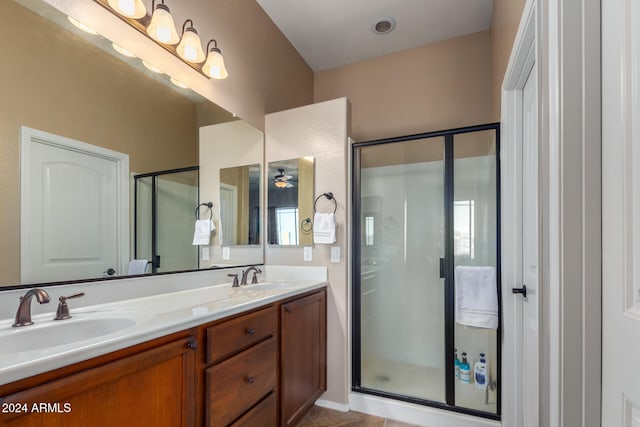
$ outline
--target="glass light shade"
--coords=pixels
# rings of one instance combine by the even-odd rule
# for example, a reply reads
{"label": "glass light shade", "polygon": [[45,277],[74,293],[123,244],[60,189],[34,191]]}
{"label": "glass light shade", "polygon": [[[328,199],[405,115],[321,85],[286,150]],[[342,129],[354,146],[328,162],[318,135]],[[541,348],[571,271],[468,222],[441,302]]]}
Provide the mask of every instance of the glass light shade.
{"label": "glass light shade", "polygon": [[185,30],[181,40],[176,49],[180,57],[187,61],[194,63],[202,63],[205,59],[205,55],[203,50],[201,41],[196,31],[191,28]]}
{"label": "glass light shade", "polygon": [[273,184],[277,187],[280,188],[289,188],[293,187],[293,185],[285,181],[277,181]]}
{"label": "glass light shade", "polygon": [[131,18],[138,19],[144,17],[146,14],[146,8],[141,0],[108,0],[108,4],[118,13],[124,16]]}
{"label": "glass light shade", "polygon": [[228,74],[225,66],[223,57],[219,49],[213,47],[208,54],[207,59],[203,67],[203,72],[208,76],[212,78],[219,79],[223,79],[227,78]]}
{"label": "glass light shade", "polygon": [[158,4],[153,12],[153,16],[149,25],[147,28],[147,32],[151,38],[162,43],[171,45],[179,42],[180,38],[176,30],[173,18],[170,13],[169,8],[163,4]]}

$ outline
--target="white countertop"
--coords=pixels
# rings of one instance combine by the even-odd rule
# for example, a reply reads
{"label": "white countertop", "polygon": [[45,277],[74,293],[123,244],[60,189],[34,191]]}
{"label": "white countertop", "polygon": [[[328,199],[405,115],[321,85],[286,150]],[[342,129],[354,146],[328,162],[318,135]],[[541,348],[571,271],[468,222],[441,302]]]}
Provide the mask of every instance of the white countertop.
{"label": "white countertop", "polygon": [[[105,354],[176,332],[249,310],[283,299],[327,286],[327,282],[318,280],[279,280],[268,282],[278,289],[262,289],[257,285],[234,288],[229,284],[211,286],[161,294],[74,309],[72,301],[69,302],[72,319],[53,321],[54,312],[32,316],[33,325],[19,328],[12,328],[13,319],[0,321],[0,385],[8,383]],[[7,345],[2,345],[3,336],[8,343],[11,335],[48,328],[53,329],[67,321],[65,329],[73,333],[72,321],[79,325],[84,321],[99,318],[116,318],[131,315],[138,323],[116,332],[67,344],[50,346],[46,348],[16,352]]]}

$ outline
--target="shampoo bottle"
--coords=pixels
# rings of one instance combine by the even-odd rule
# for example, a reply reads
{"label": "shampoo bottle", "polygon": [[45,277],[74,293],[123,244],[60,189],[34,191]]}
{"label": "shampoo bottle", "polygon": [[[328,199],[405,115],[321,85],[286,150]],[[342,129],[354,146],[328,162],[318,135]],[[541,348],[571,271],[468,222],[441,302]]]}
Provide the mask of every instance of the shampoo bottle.
{"label": "shampoo bottle", "polygon": [[463,351],[462,356],[462,361],[460,365],[460,381],[465,384],[470,384],[471,382],[471,377],[470,368],[469,364],[467,360],[467,353]]}
{"label": "shampoo bottle", "polygon": [[487,365],[485,355],[484,353],[480,353],[480,360],[475,363],[474,370],[475,384],[476,388],[485,390],[487,386]]}
{"label": "shampoo bottle", "polygon": [[454,366],[454,377],[457,379],[461,378],[460,377],[460,366],[461,362],[458,357],[458,354],[457,349],[454,349],[455,353]]}

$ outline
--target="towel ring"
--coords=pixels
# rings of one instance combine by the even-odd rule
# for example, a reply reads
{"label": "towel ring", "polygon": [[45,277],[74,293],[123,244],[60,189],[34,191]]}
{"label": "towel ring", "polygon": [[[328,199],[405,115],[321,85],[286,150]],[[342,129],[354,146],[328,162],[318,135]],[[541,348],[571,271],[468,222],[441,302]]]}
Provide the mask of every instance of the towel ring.
{"label": "towel ring", "polygon": [[313,227],[313,223],[311,219],[312,218],[306,218],[301,222],[300,227],[303,232],[308,233],[312,231]]}
{"label": "towel ring", "polygon": [[210,211],[210,220],[212,220],[213,216],[213,212],[212,210],[213,204],[212,202],[208,202],[206,203],[202,203],[197,206],[195,210],[195,216],[198,221],[199,217],[199,210],[201,206],[206,206]]}
{"label": "towel ring", "polygon": [[337,202],[332,192],[325,192],[327,193],[323,193],[316,197],[315,201],[314,202],[314,213],[318,212],[316,207],[317,203],[320,198],[324,197],[328,200],[333,201],[334,207],[333,213],[335,214],[337,210]]}

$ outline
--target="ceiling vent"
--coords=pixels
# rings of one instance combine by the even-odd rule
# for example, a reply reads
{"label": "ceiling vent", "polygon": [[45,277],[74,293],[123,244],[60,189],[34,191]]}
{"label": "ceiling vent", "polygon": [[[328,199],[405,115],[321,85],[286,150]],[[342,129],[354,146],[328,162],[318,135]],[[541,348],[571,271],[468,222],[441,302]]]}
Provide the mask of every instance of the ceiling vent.
{"label": "ceiling vent", "polygon": [[390,17],[382,17],[377,20],[374,24],[372,28],[373,32],[377,34],[387,34],[394,30],[396,26],[396,20]]}

